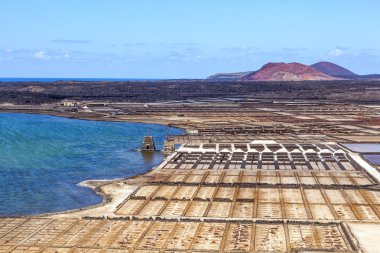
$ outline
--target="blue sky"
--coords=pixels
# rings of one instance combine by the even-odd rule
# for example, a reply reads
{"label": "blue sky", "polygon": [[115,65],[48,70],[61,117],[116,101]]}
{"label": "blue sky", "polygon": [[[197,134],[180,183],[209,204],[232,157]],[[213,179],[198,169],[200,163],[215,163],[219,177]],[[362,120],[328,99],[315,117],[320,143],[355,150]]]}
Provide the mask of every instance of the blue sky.
{"label": "blue sky", "polygon": [[359,74],[380,73],[380,1],[376,0],[191,0],[134,0],[0,0],[0,77],[97,77],[130,78],[202,78],[217,72],[227,72],[253,70],[257,69],[267,62],[299,62],[310,64],[323,60],[331,61],[342,65]]}

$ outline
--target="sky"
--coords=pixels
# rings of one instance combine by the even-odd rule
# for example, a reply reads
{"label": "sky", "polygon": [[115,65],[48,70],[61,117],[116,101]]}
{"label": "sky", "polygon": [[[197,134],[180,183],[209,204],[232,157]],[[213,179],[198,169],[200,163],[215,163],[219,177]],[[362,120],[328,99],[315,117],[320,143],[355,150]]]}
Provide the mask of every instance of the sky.
{"label": "sky", "polygon": [[321,61],[330,61],[341,65],[359,74],[380,73],[380,1],[374,0],[117,0],[0,0],[0,77],[125,78],[204,78],[215,73],[257,70],[266,62],[300,62],[306,64],[312,64]]}

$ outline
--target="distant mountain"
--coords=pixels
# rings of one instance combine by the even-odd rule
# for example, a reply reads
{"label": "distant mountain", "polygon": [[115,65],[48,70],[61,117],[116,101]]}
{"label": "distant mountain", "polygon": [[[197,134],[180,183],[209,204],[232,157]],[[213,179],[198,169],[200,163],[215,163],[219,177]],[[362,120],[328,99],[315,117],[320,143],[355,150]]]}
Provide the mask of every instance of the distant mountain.
{"label": "distant mountain", "polygon": [[232,80],[237,80],[243,78],[243,77],[248,75],[254,73],[254,71],[248,71],[246,72],[227,73],[221,73],[215,74],[211,76],[210,76],[206,79],[219,80],[225,80],[223,81]]}
{"label": "distant mountain", "polygon": [[269,63],[265,65],[258,71],[252,71],[232,73],[221,73],[213,75],[207,78],[210,81],[296,81],[319,80],[340,80],[344,79],[359,80],[380,80],[380,74],[358,75],[349,70],[331,62],[319,62],[310,66],[294,62],[292,63]]}
{"label": "distant mountain", "polygon": [[292,62],[294,63],[270,63],[266,64],[259,70],[253,73],[243,77],[242,80],[249,81],[296,81],[319,80],[338,80],[338,78],[333,77],[320,72],[309,66],[303,64]]}
{"label": "distant mountain", "polygon": [[310,67],[314,68],[314,69],[327,75],[339,77],[354,77],[358,75],[345,68],[336,64],[329,62],[323,61],[312,65]]}
{"label": "distant mountain", "polygon": [[359,75],[357,79],[367,79],[380,80],[380,74],[371,74],[367,75]]}

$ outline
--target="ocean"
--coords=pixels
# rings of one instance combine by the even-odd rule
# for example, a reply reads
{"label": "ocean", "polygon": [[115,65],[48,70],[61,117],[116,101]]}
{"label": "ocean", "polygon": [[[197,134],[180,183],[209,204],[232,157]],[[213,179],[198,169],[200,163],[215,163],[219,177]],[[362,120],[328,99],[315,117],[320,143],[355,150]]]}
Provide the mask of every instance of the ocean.
{"label": "ocean", "polygon": [[162,80],[164,79],[136,78],[0,78],[0,83],[3,82],[47,82],[68,81],[77,81],[88,82],[92,82],[97,81],[95,82],[115,81],[155,81]]}
{"label": "ocean", "polygon": [[[100,203],[103,199],[94,193],[91,189],[78,186],[81,181],[92,179],[112,179],[132,176],[143,173],[162,162],[164,156],[159,152],[155,152],[148,156],[142,156],[141,152],[133,150],[139,148],[144,136],[149,131],[154,137],[157,147],[161,149],[164,141],[166,127],[162,125],[134,123],[124,123],[89,121],[72,119],[43,115],[0,113],[0,216],[13,216],[39,214],[80,208]],[[169,128],[169,134],[181,134],[182,130],[174,128]]]}

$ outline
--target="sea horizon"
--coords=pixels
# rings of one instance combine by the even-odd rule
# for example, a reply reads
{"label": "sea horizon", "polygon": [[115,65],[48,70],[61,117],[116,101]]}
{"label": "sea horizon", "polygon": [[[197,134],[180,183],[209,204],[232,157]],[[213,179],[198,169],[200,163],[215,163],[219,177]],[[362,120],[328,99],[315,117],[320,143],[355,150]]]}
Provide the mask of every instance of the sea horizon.
{"label": "sea horizon", "polygon": [[25,77],[0,77],[0,82],[48,82],[69,81],[89,81],[87,82],[96,81],[154,81],[165,80],[169,80],[169,78],[82,78],[72,77],[68,78],[54,77],[40,77],[42,78],[34,77],[29,77],[31,78]]}

